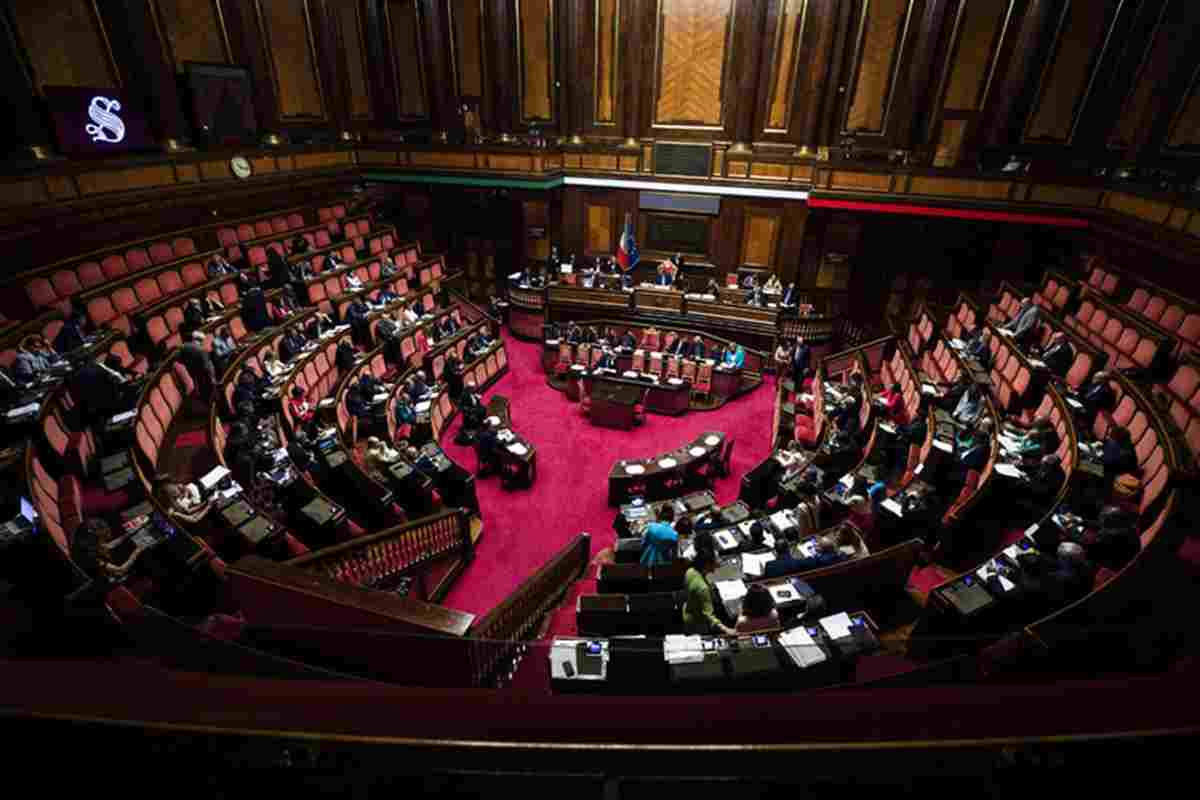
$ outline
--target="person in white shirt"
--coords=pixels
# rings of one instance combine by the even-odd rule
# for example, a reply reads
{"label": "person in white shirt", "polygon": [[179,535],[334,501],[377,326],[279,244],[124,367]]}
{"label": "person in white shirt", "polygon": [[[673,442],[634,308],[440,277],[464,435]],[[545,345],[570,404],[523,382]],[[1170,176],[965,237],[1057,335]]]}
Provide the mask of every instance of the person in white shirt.
{"label": "person in white shirt", "polygon": [[286,366],[279,360],[274,352],[268,350],[263,357],[263,366],[265,370],[270,378],[275,378],[279,377],[287,372]]}
{"label": "person in white shirt", "polygon": [[406,306],[403,312],[403,320],[405,323],[410,325],[418,322],[420,318],[419,314],[414,309],[411,304]]}
{"label": "person in white shirt", "polygon": [[356,290],[362,288],[362,280],[353,272],[348,272],[345,276],[346,288],[349,290]]}
{"label": "person in white shirt", "polygon": [[399,460],[401,453],[377,437],[373,436],[368,439],[368,446],[364,458],[368,467],[381,471],[391,464]]}

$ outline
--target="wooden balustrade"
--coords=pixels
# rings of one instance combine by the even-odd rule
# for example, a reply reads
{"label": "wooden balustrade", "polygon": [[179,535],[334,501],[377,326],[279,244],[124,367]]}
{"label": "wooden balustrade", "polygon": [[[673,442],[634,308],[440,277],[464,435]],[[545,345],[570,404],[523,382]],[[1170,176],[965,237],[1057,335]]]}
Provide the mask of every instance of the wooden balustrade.
{"label": "wooden balustrade", "polygon": [[488,686],[492,684],[505,660],[516,657],[520,642],[536,634],[539,621],[559,600],[571,583],[584,572],[590,556],[590,534],[583,533],[577,536],[489,613],[473,625],[468,635],[473,639],[471,672],[474,686]]}

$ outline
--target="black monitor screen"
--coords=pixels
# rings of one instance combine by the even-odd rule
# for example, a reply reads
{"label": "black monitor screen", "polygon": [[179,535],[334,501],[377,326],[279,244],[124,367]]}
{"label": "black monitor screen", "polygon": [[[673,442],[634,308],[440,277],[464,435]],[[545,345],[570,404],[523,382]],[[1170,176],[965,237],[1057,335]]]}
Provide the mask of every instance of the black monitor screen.
{"label": "black monitor screen", "polygon": [[60,151],[67,155],[103,155],[155,148],[145,115],[119,89],[46,86],[43,91]]}
{"label": "black monitor screen", "polygon": [[185,73],[191,101],[192,121],[199,138],[212,145],[253,143],[256,138],[257,128],[250,75],[246,68],[212,64],[186,63]]}

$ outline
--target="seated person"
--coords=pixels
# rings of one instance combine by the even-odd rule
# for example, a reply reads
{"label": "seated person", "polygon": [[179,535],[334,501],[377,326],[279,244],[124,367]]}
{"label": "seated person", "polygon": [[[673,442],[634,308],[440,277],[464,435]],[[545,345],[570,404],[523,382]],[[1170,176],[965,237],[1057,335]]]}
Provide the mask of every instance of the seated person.
{"label": "seated person", "polygon": [[674,282],[674,274],[673,265],[670,265],[669,262],[663,261],[657,269],[654,284],[659,286],[670,287]]}
{"label": "seated person", "polygon": [[300,259],[289,266],[289,279],[294,290],[303,291],[308,280],[314,277],[314,273],[310,262],[306,259]]}
{"label": "seated person", "polygon": [[727,350],[724,355],[722,362],[723,366],[729,369],[739,369],[743,368],[745,360],[745,351],[743,346],[739,344],[732,350]]}
{"label": "seated person", "polygon": [[416,423],[416,413],[413,407],[403,393],[397,395],[394,413],[396,423],[398,428],[408,425],[410,426]]}
{"label": "seated person", "polygon": [[408,389],[408,395],[410,400],[414,405],[427,398],[430,393],[430,389],[426,382],[423,370],[416,370],[409,380]]}
{"label": "seated person", "polygon": [[400,295],[395,292],[389,284],[380,289],[376,294],[374,301],[376,305],[387,305],[400,299]]}
{"label": "seated person", "polygon": [[685,335],[679,335],[673,342],[666,352],[671,355],[677,356],[681,358],[690,358],[692,354],[692,347],[691,342]]}
{"label": "seated person", "polygon": [[[791,553],[790,545],[785,542],[776,541],[775,551],[776,559],[768,563],[764,569],[764,577],[774,577],[813,570],[847,560],[849,556],[840,551],[840,541],[837,534],[826,534],[813,539],[816,553],[812,556],[796,558]],[[862,506],[866,506],[867,499],[857,494],[851,501],[861,501]]]}
{"label": "seated person", "polygon": [[583,333],[577,324],[573,322],[569,324],[566,336],[566,342],[573,345],[582,343],[583,337]]}
{"label": "seated person", "polygon": [[403,321],[408,325],[413,325],[420,321],[420,315],[414,304],[411,303],[406,306],[403,312]]}
{"label": "seated person", "polygon": [[780,306],[786,308],[796,307],[797,303],[797,295],[794,282],[789,282],[780,301]]}
{"label": "seated person", "polygon": [[353,345],[348,341],[343,338],[337,345],[335,353],[335,364],[337,368],[343,372],[347,372],[353,369],[357,362],[358,354]]}
{"label": "seated person", "polygon": [[1044,455],[1056,452],[1059,442],[1059,438],[1053,423],[1046,417],[1041,417],[1035,420],[1029,431],[1022,436],[1016,448],[1011,452],[1023,462],[1038,462]]}
{"label": "seated person", "polygon": [[689,634],[734,636],[736,632],[733,628],[723,623],[717,615],[713,602],[713,588],[706,576],[719,566],[715,541],[710,531],[698,531],[693,538],[695,554],[685,574],[685,589],[686,595],[682,615],[685,632]]}
{"label": "seated person", "polygon": [[316,341],[324,335],[332,332],[336,327],[331,317],[323,312],[318,311],[309,322],[305,329],[304,334],[307,340]]}
{"label": "seated person", "polygon": [[1139,472],[1138,458],[1128,429],[1123,426],[1113,424],[1110,428],[1104,441],[1101,462],[1103,467],[1105,480],[1110,485],[1120,474],[1135,474]]}
{"label": "seated person", "polygon": [[1051,591],[1052,605],[1056,608],[1076,601],[1090,592],[1094,584],[1095,574],[1095,567],[1088,561],[1083,547],[1076,543],[1067,541],[1061,543],[1058,547],[1055,560],[1048,575]]}
{"label": "seated person", "polygon": [[89,335],[95,333],[94,326],[88,316],[86,307],[79,295],[74,295],[70,301],[70,311],[59,332],[54,338],[53,349],[59,353],[71,353],[85,346],[88,342]]}
{"label": "seated person", "polygon": [[1087,532],[1078,541],[1084,548],[1088,559],[1112,570],[1120,570],[1139,553],[1141,548],[1141,540],[1137,530],[1138,516],[1135,512],[1125,510],[1117,506],[1106,506],[1100,513],[1097,525]]}
{"label": "seated person", "polygon": [[982,415],[984,408],[983,392],[979,385],[972,382],[962,396],[952,412],[953,419],[966,426],[972,426],[976,424]]}
{"label": "seated person", "polygon": [[764,289],[769,292],[779,292],[781,289],[781,282],[776,274],[771,273],[764,285]]}
{"label": "seated person", "polygon": [[735,626],[736,632],[740,634],[749,634],[780,630],[780,618],[769,590],[761,584],[752,584],[747,588],[747,592],[742,602],[741,612]]}
{"label": "seated person", "polygon": [[364,461],[368,468],[380,472],[386,471],[387,467],[400,459],[401,455],[399,451],[391,447],[383,440],[372,435],[368,440],[368,445],[364,454]]}
{"label": "seated person", "polygon": [[290,249],[291,254],[296,255],[307,253],[310,248],[309,243],[303,235],[298,234],[291,240]]}
{"label": "seated person", "polygon": [[281,362],[273,351],[268,350],[263,356],[263,367],[266,373],[269,378],[277,378],[287,373],[287,367]]}
{"label": "seated person", "polygon": [[30,335],[23,338],[18,347],[13,365],[13,376],[20,384],[28,386],[36,382],[41,378],[48,375],[54,362],[53,355],[41,346],[40,337]]}
{"label": "seated person", "polygon": [[197,523],[207,515],[211,504],[204,500],[195,484],[189,483],[185,485],[170,480],[161,484],[161,488],[163,504],[170,516],[175,519],[186,523],[193,524]]}
{"label": "seated person", "polygon": [[1046,511],[1066,481],[1066,475],[1061,463],[1061,458],[1055,453],[1049,453],[1041,457],[1035,468],[1027,473],[1025,505],[1037,511]]}
{"label": "seated person", "polygon": [[112,581],[125,577],[133,567],[139,556],[149,547],[135,543],[131,554],[122,563],[115,563],[113,552],[120,541],[106,521],[98,518],[87,518],[77,528],[70,543],[70,555],[73,562],[103,589],[108,587]]}
{"label": "seated person", "polygon": [[206,268],[208,277],[214,279],[222,276],[236,273],[237,269],[224,258],[224,256],[218,253],[213,255],[208,262]]}
{"label": "seated person", "polygon": [[[297,326],[292,326],[287,329],[278,346],[279,355],[281,360],[286,363],[290,363],[294,359],[303,351],[306,345],[306,340],[303,333],[299,330]],[[214,351],[216,346],[214,339]]]}
{"label": "seated person", "polygon": [[617,362],[614,354],[611,349],[605,348],[602,352],[600,359],[596,363],[596,368],[601,369],[616,369]]}
{"label": "seated person", "polygon": [[1082,428],[1086,430],[1092,430],[1097,416],[1102,412],[1111,412],[1115,406],[1115,393],[1110,384],[1111,374],[1106,371],[1098,371],[1092,377],[1080,390],[1076,396],[1077,401],[1083,405],[1083,410],[1076,411],[1082,420]]}
{"label": "seated person", "polygon": [[1046,346],[1041,350],[1040,359],[1051,373],[1061,379],[1065,378],[1074,361],[1076,353],[1065,332],[1057,330],[1051,337]]}
{"label": "seated person", "polygon": [[1040,307],[1035,304],[1029,295],[1022,298],[1018,310],[1012,319],[1000,325],[1000,329],[1012,333],[1012,339],[1019,344],[1027,340],[1032,333],[1036,333],[1037,326],[1040,321]]}
{"label": "seated person", "polygon": [[491,345],[492,341],[483,330],[481,330],[468,340],[466,351],[473,358],[486,351]]}
{"label": "seated person", "polygon": [[353,271],[344,273],[344,288],[346,292],[353,292],[362,288],[363,282],[359,276]]}
{"label": "seated person", "polygon": [[238,348],[237,344],[232,335],[229,326],[221,326],[213,337],[211,353],[212,359],[218,372],[224,372],[233,358]]}
{"label": "seated person", "polygon": [[705,359],[706,353],[706,348],[703,338],[699,335],[695,335],[692,341],[690,357],[696,360],[701,360]]}
{"label": "seated person", "polygon": [[262,393],[261,377],[247,366],[239,373],[233,396],[233,403],[235,408],[247,404],[255,407]]}
{"label": "seated person", "polygon": [[284,288],[269,305],[268,310],[273,320],[277,323],[284,321],[298,312],[299,308],[294,291],[290,286],[285,286]]}
{"label": "seated person", "polygon": [[637,341],[632,332],[633,331],[627,329],[618,339],[618,344],[622,350],[631,351],[637,348]]}
{"label": "seated person", "polygon": [[289,406],[290,412],[294,420],[300,425],[307,425],[313,420],[315,411],[306,400],[304,390],[298,386],[293,386],[289,400]]}
{"label": "seated person", "polygon": [[385,252],[380,259],[380,273],[381,277],[386,278],[392,277],[396,275],[398,270],[392,258]]}
{"label": "seated person", "polygon": [[959,486],[964,483],[968,472],[972,470],[978,471],[983,469],[991,455],[991,418],[983,418],[977,428],[965,428],[956,432],[954,447],[954,460],[950,468],[950,480]]}
{"label": "seated person", "polygon": [[897,425],[902,425],[908,423],[908,414],[903,393],[899,384],[895,383],[882,393],[881,398],[882,409],[885,419]]}

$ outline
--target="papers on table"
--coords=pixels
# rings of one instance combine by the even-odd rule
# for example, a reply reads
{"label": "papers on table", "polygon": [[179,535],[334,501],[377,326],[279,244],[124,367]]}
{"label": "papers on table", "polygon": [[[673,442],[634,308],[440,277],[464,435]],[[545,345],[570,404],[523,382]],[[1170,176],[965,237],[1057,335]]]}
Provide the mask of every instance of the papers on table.
{"label": "papers on table", "polygon": [[632,475],[639,475],[645,473],[645,467],[639,464],[630,464],[625,466],[625,473]]}
{"label": "papers on table", "polygon": [[689,538],[680,550],[679,553],[680,558],[690,560],[695,557],[695,547],[693,542]]}
{"label": "papers on table", "polygon": [[897,434],[897,429],[894,424],[887,422],[880,422],[879,427],[890,434]]}
{"label": "papers on table", "polygon": [[690,455],[694,457],[701,457],[705,455],[707,451],[703,448],[699,447],[694,447],[689,450]]}
{"label": "papers on table", "polygon": [[938,390],[936,386],[928,383],[922,383],[922,393],[935,396],[938,394]]}
{"label": "papers on table", "polygon": [[[136,410],[131,410],[112,416],[108,422],[113,425],[117,425],[132,419],[136,416]],[[36,408],[36,404],[32,404],[32,405]]]}
{"label": "papers on table", "polygon": [[486,423],[492,426],[496,426],[500,424],[500,418],[494,415],[486,418]]}
{"label": "papers on table", "polygon": [[851,635],[850,629],[851,621],[847,613],[844,612],[827,617],[822,618],[819,624],[833,640],[847,637]]}
{"label": "papers on table", "polygon": [[736,618],[740,613],[742,601],[748,591],[746,584],[740,579],[716,581],[715,587],[720,598],[730,616]]}
{"label": "papers on table", "polygon": [[224,466],[219,465],[198,479],[199,486],[206,491],[210,491],[223,479],[230,474],[230,470]]}
{"label": "papers on table", "polygon": [[669,378],[668,383],[672,385],[680,385],[684,382],[678,378]]}
{"label": "papers on table", "polygon": [[749,577],[761,577],[764,573],[766,564],[775,559],[773,552],[759,554],[751,553],[746,553],[742,555],[742,566],[744,574]]}
{"label": "papers on table", "polygon": [[998,578],[1002,590],[1006,592],[1014,588],[1015,584],[996,568],[994,561],[978,569],[976,573],[981,581],[987,581],[990,575],[995,574]]}
{"label": "papers on table", "polygon": [[1027,537],[1031,537],[1038,531],[1040,523],[1035,523],[1025,530],[1024,535]]}
{"label": "papers on table", "polygon": [[523,456],[528,453],[528,449],[521,443],[515,443],[508,446],[507,450],[517,456]]}
{"label": "papers on table", "polygon": [[914,475],[919,476],[923,471],[925,464],[922,462],[917,465],[914,470]]}
{"label": "papers on table", "polygon": [[388,392],[379,392],[374,395],[372,399],[374,403],[378,403],[385,402],[389,396]]}
{"label": "papers on table", "polygon": [[824,661],[828,658],[822,648],[812,639],[805,626],[801,625],[786,631],[779,636],[778,641],[799,668],[805,668]]}
{"label": "papers on table", "polygon": [[1015,466],[1007,463],[998,463],[994,466],[997,473],[1006,477],[1017,479],[1023,479],[1026,477],[1024,472]]}
{"label": "papers on table", "polygon": [[955,349],[962,349],[967,346],[962,340],[955,338],[949,340],[950,346]]}
{"label": "papers on table", "polygon": [[1079,401],[1074,398],[1068,396],[1064,398],[1067,403],[1073,408],[1080,410],[1084,409],[1084,405]]}
{"label": "papers on table", "polygon": [[692,636],[678,635],[668,635],[663,638],[664,658],[668,664],[675,664],[698,663],[704,660],[702,637],[696,635]]}
{"label": "papers on table", "polygon": [[714,435],[710,435],[704,440],[706,445],[710,447],[716,446],[720,442],[720,438]]}
{"label": "papers on table", "polygon": [[1044,369],[1047,368],[1046,363],[1040,359],[1030,358],[1030,363],[1036,367]]}
{"label": "papers on table", "polygon": [[317,403],[318,407],[325,408],[332,407],[336,402],[335,398],[324,398]]}
{"label": "papers on table", "polygon": [[738,523],[737,527],[748,540],[750,537],[750,530],[755,521],[752,519],[748,519]]}
{"label": "papers on table", "polygon": [[881,506],[897,516],[903,516],[903,509],[899,502],[892,498],[888,498],[882,501]]}
{"label": "papers on table", "polygon": [[721,550],[732,550],[738,548],[738,542],[728,530],[721,530],[714,534],[714,538]]}
{"label": "papers on table", "polygon": [[938,449],[947,453],[952,452],[952,446],[951,444],[940,439],[935,438],[933,442],[933,446]]}
{"label": "papers on table", "polygon": [[796,522],[790,511],[785,509],[774,513],[770,516],[770,520],[777,530],[782,531],[795,526]]}
{"label": "papers on table", "polygon": [[679,463],[674,459],[670,457],[661,459],[658,463],[659,466],[665,469],[673,468]]}
{"label": "papers on table", "polygon": [[431,406],[431,400],[425,400],[416,404],[414,408],[415,413],[421,414],[426,413],[430,410]]}
{"label": "papers on table", "polygon": [[998,328],[999,332],[1003,335],[1011,338],[1015,335],[1013,332],[1005,328]]}
{"label": "papers on table", "polygon": [[1001,447],[1006,450],[1015,450],[1021,446],[1022,441],[1013,437],[1001,433],[998,437],[998,440]]}

